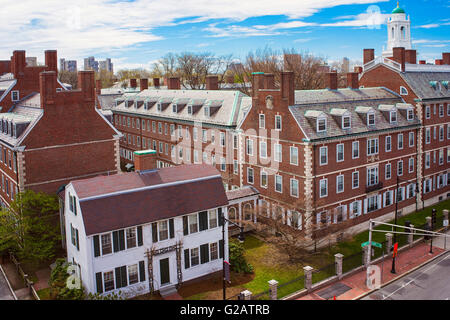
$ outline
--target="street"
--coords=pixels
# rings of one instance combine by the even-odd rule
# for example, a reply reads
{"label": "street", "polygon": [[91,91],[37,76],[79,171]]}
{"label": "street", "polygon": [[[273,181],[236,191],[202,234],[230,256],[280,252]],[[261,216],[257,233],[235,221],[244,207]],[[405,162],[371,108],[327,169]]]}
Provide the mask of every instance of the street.
{"label": "street", "polygon": [[0,300],[14,300],[14,298],[10,290],[2,271],[0,269]]}

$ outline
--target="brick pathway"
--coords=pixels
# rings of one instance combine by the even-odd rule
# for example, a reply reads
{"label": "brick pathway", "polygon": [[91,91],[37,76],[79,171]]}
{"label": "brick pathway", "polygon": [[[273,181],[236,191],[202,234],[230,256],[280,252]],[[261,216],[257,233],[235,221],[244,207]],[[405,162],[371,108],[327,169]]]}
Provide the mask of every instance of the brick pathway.
{"label": "brick pathway", "polygon": [[[399,277],[414,268],[444,252],[442,248],[433,247],[433,254],[429,253],[430,246],[426,244],[422,243],[404,251],[400,251],[396,260],[396,274],[391,274],[392,260],[392,256],[385,259],[384,263],[380,262],[376,264],[381,269],[382,267],[382,285],[394,279]],[[341,280],[340,282],[350,287],[352,289],[335,298],[337,300],[351,300],[360,296],[361,295],[370,291],[366,285],[366,270],[363,270]],[[335,284],[334,283],[327,286],[300,298],[296,300],[325,300],[316,294],[317,293]]]}

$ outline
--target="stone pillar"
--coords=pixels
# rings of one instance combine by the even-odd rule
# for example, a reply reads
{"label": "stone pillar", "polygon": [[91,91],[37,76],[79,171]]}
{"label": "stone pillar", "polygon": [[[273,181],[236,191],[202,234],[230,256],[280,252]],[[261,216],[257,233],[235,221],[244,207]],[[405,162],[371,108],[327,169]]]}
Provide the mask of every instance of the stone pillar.
{"label": "stone pillar", "polygon": [[303,268],[304,272],[305,289],[309,290],[307,291],[311,290],[312,286],[312,272],[313,268],[309,266],[306,266]]}
{"label": "stone pillar", "polygon": [[366,269],[368,266],[368,260],[369,250],[369,246],[365,246],[364,248],[363,246],[363,264]]}
{"label": "stone pillar", "polygon": [[[409,246],[412,246],[413,242],[413,240],[414,230],[410,230],[410,233],[408,235],[408,242]],[[413,228],[414,228],[414,225],[411,224],[410,227]]]}
{"label": "stone pillar", "polygon": [[242,291],[241,294],[243,298],[243,300],[251,300],[252,292],[248,290],[244,290],[246,291]]}
{"label": "stone pillar", "polygon": [[339,253],[335,254],[335,261],[336,275],[337,275],[339,280],[342,279],[343,268],[343,255]]}
{"label": "stone pillar", "polygon": [[426,221],[427,223],[430,228],[431,231],[432,219],[432,218],[428,216],[427,218],[426,216]]}
{"label": "stone pillar", "polygon": [[274,280],[270,280],[269,282],[268,280],[269,288],[269,292],[270,300],[277,300],[278,298],[277,293],[278,281]]}
{"label": "stone pillar", "polygon": [[387,254],[389,254],[391,250],[392,246],[393,234],[391,233],[386,233],[385,236],[386,236],[387,246]]}

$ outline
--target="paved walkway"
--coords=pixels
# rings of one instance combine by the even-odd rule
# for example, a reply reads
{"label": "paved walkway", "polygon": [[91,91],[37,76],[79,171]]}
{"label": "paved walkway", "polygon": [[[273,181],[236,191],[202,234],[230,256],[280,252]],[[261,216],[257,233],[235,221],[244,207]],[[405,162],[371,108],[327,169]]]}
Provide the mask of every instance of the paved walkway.
{"label": "paved walkway", "polygon": [[[4,270],[0,269],[0,300],[15,300],[12,292],[11,291],[6,279],[4,276],[3,271]],[[0,267],[1,269],[1,265]]]}
{"label": "paved walkway", "polygon": [[[444,252],[443,248],[433,246],[433,254],[429,254],[430,244],[422,243],[411,248],[399,252],[396,261],[396,274],[391,274],[392,260],[392,256],[385,258],[384,262],[380,262],[375,265],[379,266],[382,270],[382,284],[384,284],[407,273],[407,272],[424,263]],[[336,300],[351,300],[371,291],[366,285],[366,270],[362,270],[339,281],[339,286],[345,285],[351,289],[336,297]],[[332,290],[336,283],[326,286],[298,299],[299,300],[326,300],[317,294],[323,290],[329,289]]]}

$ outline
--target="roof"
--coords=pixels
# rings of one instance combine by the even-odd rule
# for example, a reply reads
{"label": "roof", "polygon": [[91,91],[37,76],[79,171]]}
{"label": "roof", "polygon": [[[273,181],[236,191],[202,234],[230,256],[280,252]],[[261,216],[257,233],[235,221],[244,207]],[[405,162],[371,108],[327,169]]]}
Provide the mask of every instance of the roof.
{"label": "roof", "polygon": [[[450,81],[450,71],[446,72],[405,72],[400,74],[405,81],[411,88],[417,96],[419,98],[423,100],[430,99],[450,98],[450,88],[448,84]],[[445,82],[447,85],[447,89],[445,86]],[[433,84],[435,85],[433,88]]]}
{"label": "roof", "polygon": [[227,205],[228,201],[219,172],[213,166],[203,165],[185,165],[138,173],[134,172],[108,176],[101,176],[90,179],[78,180],[71,182],[80,200],[80,205],[86,234],[90,235],[150,223],[156,221]]}
{"label": "roof", "polygon": [[[152,102],[146,110],[145,105],[141,105],[136,108],[134,104],[129,107],[123,101],[124,97],[118,98],[118,105],[112,108],[114,113],[126,113],[144,116],[162,117],[193,122],[196,121],[213,125],[226,126],[237,126],[244,116],[244,110],[248,110],[252,102],[251,98],[236,90],[161,90],[147,89],[133,96],[130,93],[127,98],[134,101],[138,100],[157,101],[161,103],[166,104],[162,111],[158,111],[157,105]],[[195,110],[193,114],[188,114],[188,108],[179,108],[177,114],[172,111],[172,105],[179,101],[199,107],[201,109]],[[209,116],[205,115],[203,108],[206,106],[214,107],[218,109]]]}
{"label": "roof", "polygon": [[[315,95],[310,91],[306,94],[304,100],[307,102],[289,107],[291,113],[307,139],[311,141],[330,139],[350,135],[368,133],[381,130],[394,129],[410,126],[419,126],[419,120],[415,118],[414,120],[408,121],[405,114],[403,115],[399,113],[395,124],[391,124],[383,114],[382,110],[391,109],[395,110],[397,104],[404,109],[405,105],[403,100],[397,95],[384,88],[370,88],[364,89],[362,88],[358,90],[347,89],[333,90],[317,90],[317,99],[314,101],[311,97]],[[305,115],[323,113],[327,119],[327,131],[317,133],[315,121]],[[335,108],[344,109],[350,114],[351,120],[351,129],[342,129],[340,121],[335,112]],[[375,126],[368,127],[365,118],[365,113],[373,110],[375,113]],[[301,96],[301,90],[296,93],[296,102],[298,103]],[[330,101],[330,96],[337,96],[336,101]],[[380,104],[383,107],[379,109]],[[356,99],[359,95],[360,99]]]}
{"label": "roof", "polygon": [[228,191],[226,191],[226,194],[229,201],[230,201],[243,198],[248,197],[259,195],[259,191],[255,188],[252,186],[244,186],[244,187]]}

